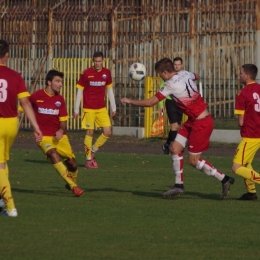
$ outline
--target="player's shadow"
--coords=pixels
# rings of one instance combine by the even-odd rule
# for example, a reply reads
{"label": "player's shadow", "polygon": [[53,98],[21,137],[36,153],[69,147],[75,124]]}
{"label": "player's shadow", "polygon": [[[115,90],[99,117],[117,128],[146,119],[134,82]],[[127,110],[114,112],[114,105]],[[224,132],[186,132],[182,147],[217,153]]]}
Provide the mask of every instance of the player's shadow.
{"label": "player's shadow", "polygon": [[56,196],[63,197],[67,195],[71,197],[71,193],[67,190],[65,188],[61,189],[59,188],[61,187],[53,187],[56,189],[52,191],[48,190],[39,190],[33,189],[35,190],[30,189],[12,188],[12,191],[21,193],[36,194],[41,194],[49,196]]}
{"label": "player's shadow", "polygon": [[184,195],[183,193],[183,196],[187,195],[189,196],[196,197],[194,196],[205,199],[220,200],[220,194],[213,193],[211,194],[207,194],[199,192],[188,191],[188,192],[186,191]]}
{"label": "player's shadow", "polygon": [[161,196],[161,194],[160,193],[151,191],[152,192],[139,191],[129,190],[125,190],[110,188],[91,189],[87,189],[89,188],[85,189],[86,192],[115,192],[124,193],[128,193],[139,196],[144,196],[149,197],[160,198]]}
{"label": "player's shadow", "polygon": [[51,163],[46,160],[36,160],[28,159],[24,159],[25,162],[33,163],[42,164],[49,164]]}
{"label": "player's shadow", "polygon": [[[125,193],[129,193],[136,196],[153,197],[151,198],[168,199],[173,200],[181,198],[181,199],[192,200],[195,198],[193,197],[198,197],[204,199],[216,200],[220,200],[220,195],[218,194],[206,194],[198,192],[185,192],[182,196],[163,197],[162,194],[163,191],[155,190],[157,191],[145,191],[129,190],[125,190],[110,188],[91,189],[87,188],[82,189],[86,192],[84,193],[99,192],[112,192]],[[12,191],[17,192],[26,193],[37,194],[41,194],[49,196],[62,196],[66,195],[71,196],[71,192],[67,190],[61,186],[57,187],[58,186],[52,187],[54,186],[50,187],[47,187],[55,190],[51,191],[53,190],[41,190],[37,189],[31,190],[33,189],[12,188]],[[228,199],[227,197],[225,200]]]}
{"label": "player's shadow", "polygon": [[123,190],[111,188],[104,188],[100,189],[86,189],[86,192],[115,192],[126,193],[130,193],[137,196],[141,196],[157,198],[164,199],[172,199],[172,200],[180,198],[182,199],[186,199],[190,200],[195,198],[193,197],[198,197],[200,198],[214,200],[218,200],[220,199],[220,195],[218,194],[206,194],[198,192],[186,192],[182,195],[181,196],[163,197],[162,194],[165,191],[158,191],[160,190],[152,191],[145,191],[127,190]]}

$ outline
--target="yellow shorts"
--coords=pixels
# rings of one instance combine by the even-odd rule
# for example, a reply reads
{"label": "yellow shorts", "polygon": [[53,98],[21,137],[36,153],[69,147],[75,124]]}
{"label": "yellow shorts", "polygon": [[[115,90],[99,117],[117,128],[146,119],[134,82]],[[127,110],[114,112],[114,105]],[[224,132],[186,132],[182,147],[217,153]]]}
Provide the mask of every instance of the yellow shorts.
{"label": "yellow shorts", "polygon": [[18,117],[13,117],[11,118],[0,118],[0,163],[3,163],[9,159],[10,150],[14,142],[18,132]]}
{"label": "yellow shorts", "polygon": [[89,109],[85,112],[84,113],[82,119],[82,128],[85,129],[95,129],[95,125],[98,129],[100,127],[104,127],[111,126],[111,122],[106,108],[101,108],[103,109]]}
{"label": "yellow shorts", "polygon": [[235,155],[234,154],[233,162],[238,164],[245,165],[248,163],[252,163],[252,162],[257,151],[259,150],[260,146],[260,138],[242,138],[237,148]]}
{"label": "yellow shorts", "polygon": [[42,150],[45,155],[50,149],[51,149],[55,148],[58,154],[63,158],[75,158],[75,156],[71,146],[67,135],[63,135],[63,136],[60,140],[56,140],[54,137],[50,136],[43,136],[42,141],[38,143],[38,145]]}

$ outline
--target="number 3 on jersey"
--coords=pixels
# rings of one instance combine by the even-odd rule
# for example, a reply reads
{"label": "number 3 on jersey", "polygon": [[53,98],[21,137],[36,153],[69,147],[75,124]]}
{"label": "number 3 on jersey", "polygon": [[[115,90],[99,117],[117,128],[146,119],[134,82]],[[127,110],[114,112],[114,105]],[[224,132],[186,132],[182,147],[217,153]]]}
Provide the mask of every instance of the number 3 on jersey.
{"label": "number 3 on jersey", "polygon": [[0,102],[5,102],[7,98],[7,81],[3,79],[0,79]]}

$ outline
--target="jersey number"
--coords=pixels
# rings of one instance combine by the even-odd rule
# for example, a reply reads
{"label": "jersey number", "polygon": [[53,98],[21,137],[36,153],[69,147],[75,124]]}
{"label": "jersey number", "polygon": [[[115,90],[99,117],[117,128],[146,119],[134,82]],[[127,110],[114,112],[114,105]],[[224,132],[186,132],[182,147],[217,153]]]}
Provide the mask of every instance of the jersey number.
{"label": "jersey number", "polygon": [[3,79],[0,79],[0,102],[5,102],[7,98],[7,81]]}
{"label": "jersey number", "polygon": [[254,105],[255,111],[260,112],[260,98],[258,94],[257,93],[253,93],[253,97],[256,101],[258,103]]}

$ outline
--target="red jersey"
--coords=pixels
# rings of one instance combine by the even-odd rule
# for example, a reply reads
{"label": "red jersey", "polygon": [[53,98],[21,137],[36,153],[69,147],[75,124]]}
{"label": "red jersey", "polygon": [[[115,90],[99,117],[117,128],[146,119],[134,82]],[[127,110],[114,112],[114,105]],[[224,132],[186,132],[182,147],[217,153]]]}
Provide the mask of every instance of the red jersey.
{"label": "red jersey", "polygon": [[254,82],[247,85],[239,92],[236,98],[235,107],[235,114],[240,114],[244,115],[244,121],[240,131],[242,137],[251,138],[260,138],[260,84]]}
{"label": "red jersey", "polygon": [[30,95],[25,85],[25,83],[23,79],[19,73],[3,65],[0,65],[0,117],[7,118],[13,117],[17,117],[17,98],[20,99],[20,98],[29,97]]}
{"label": "red jersey", "polygon": [[41,129],[43,136],[54,136],[57,131],[59,130],[61,121],[67,121],[68,115],[64,98],[59,94],[53,95],[49,95],[44,88],[33,93],[30,98],[31,103],[40,129]]}
{"label": "red jersey", "polygon": [[170,79],[166,81],[159,91],[155,96],[159,99],[159,101],[164,99],[168,96],[175,100],[178,107],[191,119],[195,119],[208,107],[204,100],[201,96],[196,85],[193,80],[197,79],[194,74],[188,71],[182,70],[176,74]]}
{"label": "red jersey", "polygon": [[89,68],[85,70],[84,70],[80,77],[80,78],[77,83],[77,88],[84,90],[83,91],[83,110],[86,109],[98,109],[106,107],[105,100],[106,88],[111,88],[112,86],[112,82],[111,73],[109,69],[103,67],[102,69],[98,71],[96,70],[92,67]]}

